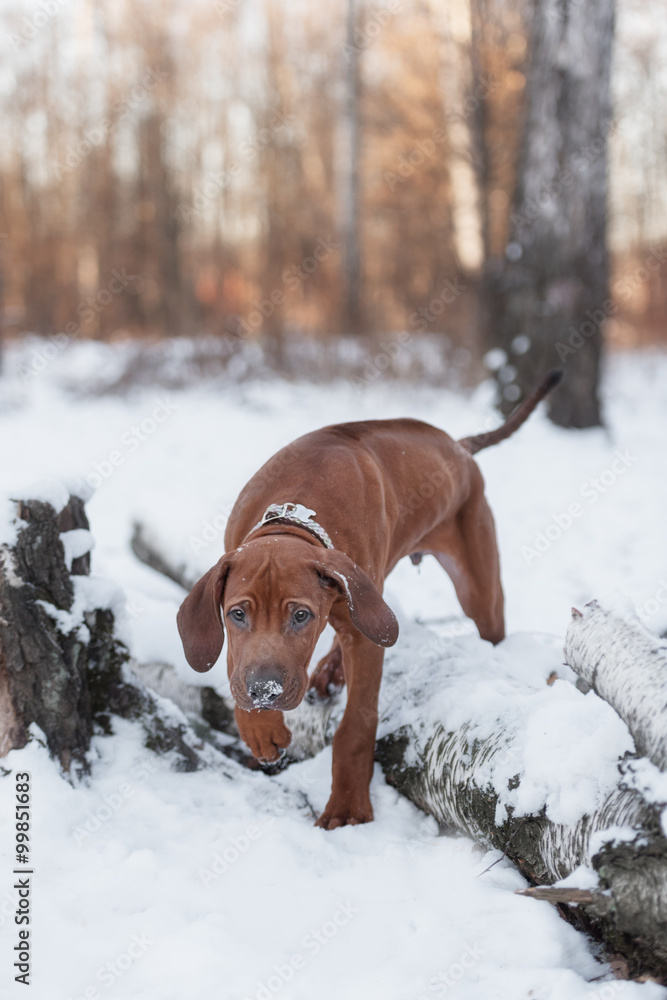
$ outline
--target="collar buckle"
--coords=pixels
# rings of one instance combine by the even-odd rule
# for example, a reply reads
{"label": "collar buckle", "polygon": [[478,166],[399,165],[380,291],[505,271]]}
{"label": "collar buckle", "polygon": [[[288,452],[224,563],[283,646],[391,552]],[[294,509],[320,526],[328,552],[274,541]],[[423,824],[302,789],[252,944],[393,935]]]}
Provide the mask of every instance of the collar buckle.
{"label": "collar buckle", "polygon": [[334,545],[325,529],[314,519],[316,512],[300,504],[292,502],[288,502],[281,504],[272,504],[266,510],[262,518],[249,534],[262,527],[276,521],[280,521],[294,524],[307,530],[312,534],[328,549],[333,549]]}

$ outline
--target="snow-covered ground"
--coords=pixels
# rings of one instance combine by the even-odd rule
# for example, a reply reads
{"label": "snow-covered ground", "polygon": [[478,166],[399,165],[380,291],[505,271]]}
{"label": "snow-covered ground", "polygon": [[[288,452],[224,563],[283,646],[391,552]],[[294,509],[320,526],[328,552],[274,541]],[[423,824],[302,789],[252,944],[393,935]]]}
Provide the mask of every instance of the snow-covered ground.
{"label": "snow-covered ground", "polygon": [[[133,726],[119,722],[115,737],[94,740],[92,779],[73,790],[36,741],[2,761],[6,769],[33,773],[33,999],[186,1000],[203,997],[302,1000],[413,1000],[442,996],[479,1000],[562,1000],[666,997],[657,985],[614,982],[586,942],[547,905],[513,895],[523,881],[510,865],[482,852],[466,839],[438,836],[435,824],[385,784],[378,768],[372,790],[376,820],[372,825],[326,832],[314,828],[311,810],[323,809],[330,789],[330,749],[271,778],[227,762],[218,769],[180,775],[144,749]],[[51,478],[98,486],[87,505],[95,542],[93,572],[120,583],[126,594],[120,627],[138,660],[171,662],[188,682],[225,685],[223,665],[201,678],[186,667],[173,619],[183,591],[137,562],[128,545],[134,520],[145,523],[177,562],[202,573],[220,557],[226,516],[244,482],[276,449],[307,430],[341,420],[412,415],[462,436],[492,425],[491,388],[485,385],[470,395],[373,381],[362,390],[344,381],[327,386],[267,381],[208,380],[184,389],[136,388],[123,395],[87,394],[122,364],[123,346],[73,344],[26,381],[17,373],[39,344],[9,348],[0,385],[1,496],[25,496],[33,483]],[[635,610],[656,632],[667,629],[667,473],[664,460],[667,356],[647,354],[612,358],[604,385],[608,429],[573,434],[556,429],[539,412],[513,439],[479,456],[498,530],[507,603],[508,651],[528,677],[537,642],[557,664],[571,609],[593,599]],[[462,617],[448,577],[429,559],[418,568],[401,563],[387,583],[387,598],[406,620],[417,619],[459,648],[473,628]],[[24,995],[13,981],[16,891],[12,888],[13,778],[0,781],[3,808],[0,820],[0,985],[11,997]],[[627,749],[622,725],[608,747],[591,746],[591,761]],[[535,743],[559,751],[558,741],[534,732]],[[586,788],[585,761],[571,761]],[[554,809],[573,810],[549,789]],[[549,705],[540,716],[549,727]]]}

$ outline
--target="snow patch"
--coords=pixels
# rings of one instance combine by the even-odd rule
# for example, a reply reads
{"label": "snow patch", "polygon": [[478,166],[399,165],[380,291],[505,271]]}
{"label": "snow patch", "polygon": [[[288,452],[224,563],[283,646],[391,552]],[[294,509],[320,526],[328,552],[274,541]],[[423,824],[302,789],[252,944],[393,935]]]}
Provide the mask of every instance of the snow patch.
{"label": "snow patch", "polygon": [[613,846],[617,844],[638,842],[638,844],[642,841],[638,836],[638,831],[630,827],[611,827],[592,833],[590,839],[589,852],[592,857],[606,846]]}
{"label": "snow patch", "polygon": [[17,513],[16,508],[16,501],[5,498],[0,501],[0,545],[13,546],[16,542],[18,535]]}
{"label": "snow patch", "polygon": [[12,587],[19,587],[23,586],[23,581],[18,575],[16,567],[16,562],[14,554],[9,548],[0,548],[0,564],[4,576]]}
{"label": "snow patch", "polygon": [[34,500],[50,504],[58,515],[68,504],[70,493],[60,480],[49,477],[26,483],[21,487],[20,492],[15,492],[15,498],[23,500]]}
{"label": "snow patch", "polygon": [[94,547],[94,540],[91,532],[86,529],[72,529],[72,530],[60,533],[60,538],[64,548],[66,568],[71,572],[73,560],[78,558],[92,551]]}
{"label": "snow patch", "polygon": [[125,597],[123,590],[112,581],[96,576],[72,576],[71,580],[74,591],[74,599],[69,610],[59,609],[47,601],[41,600],[36,601],[56,624],[61,632],[66,635],[78,631],[83,642],[89,635],[84,620],[84,614],[100,609],[111,609],[115,617],[122,613]]}
{"label": "snow patch", "polygon": [[554,886],[558,888],[573,888],[585,890],[593,890],[597,888],[599,884],[599,877],[595,870],[585,865],[580,865],[567,877],[554,883]]}

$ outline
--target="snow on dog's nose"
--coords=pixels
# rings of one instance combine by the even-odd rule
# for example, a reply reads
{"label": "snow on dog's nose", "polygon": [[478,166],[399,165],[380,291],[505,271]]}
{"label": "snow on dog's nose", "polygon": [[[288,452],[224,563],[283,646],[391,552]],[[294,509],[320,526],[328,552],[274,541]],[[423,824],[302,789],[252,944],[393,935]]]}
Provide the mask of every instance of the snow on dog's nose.
{"label": "snow on dog's nose", "polygon": [[259,670],[250,673],[246,680],[246,691],[255,708],[262,709],[270,708],[283,692],[283,684],[279,673],[275,671]]}

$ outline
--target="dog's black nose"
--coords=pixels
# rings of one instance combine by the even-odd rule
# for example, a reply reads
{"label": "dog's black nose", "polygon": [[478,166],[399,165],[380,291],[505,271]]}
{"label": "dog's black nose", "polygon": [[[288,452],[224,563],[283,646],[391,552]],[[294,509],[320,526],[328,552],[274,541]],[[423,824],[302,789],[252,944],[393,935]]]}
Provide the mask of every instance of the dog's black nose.
{"label": "dog's black nose", "polygon": [[246,690],[255,708],[269,708],[279,697],[283,692],[283,686],[280,674],[276,671],[258,670],[249,674],[246,680]]}

